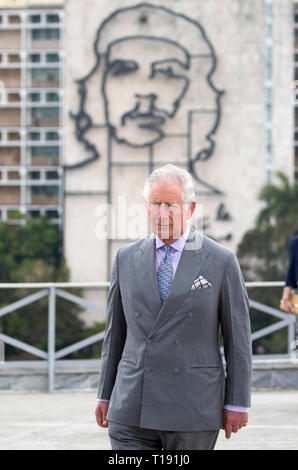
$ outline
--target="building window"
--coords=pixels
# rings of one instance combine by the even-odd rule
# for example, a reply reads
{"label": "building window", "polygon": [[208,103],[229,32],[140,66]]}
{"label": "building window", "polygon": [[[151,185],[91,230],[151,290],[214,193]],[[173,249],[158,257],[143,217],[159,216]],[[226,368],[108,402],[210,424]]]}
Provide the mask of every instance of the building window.
{"label": "building window", "polygon": [[31,32],[31,36],[33,41],[36,40],[58,40],[60,37],[60,33],[59,29],[55,28],[51,29],[33,29]]}
{"label": "building window", "polygon": [[55,179],[53,180],[59,179],[59,176],[57,171],[50,171],[46,172],[46,178],[47,180],[51,180]]}
{"label": "building window", "polygon": [[38,132],[30,132],[29,135],[30,140],[33,141],[39,141],[40,139],[40,133]]}
{"label": "building window", "polygon": [[46,132],[46,140],[49,141],[54,141],[59,140],[59,133],[57,132]]}
{"label": "building window", "polygon": [[57,210],[48,210],[47,209],[46,214],[49,218],[59,218],[59,215]]}
{"label": "building window", "polygon": [[59,100],[59,94],[55,92],[50,92],[46,93],[46,101],[49,102],[58,102]]}
{"label": "building window", "polygon": [[32,54],[30,54],[30,58],[32,63],[39,63],[41,60],[40,54],[36,53]]}
{"label": "building window", "polygon": [[31,186],[31,191],[32,195],[37,195],[54,196],[58,196],[59,192],[59,186],[55,185],[42,185],[38,186]]}
{"label": "building window", "polygon": [[40,23],[41,19],[41,15],[39,14],[33,14],[35,15],[30,15],[30,22],[33,23]]}
{"label": "building window", "polygon": [[47,53],[46,56],[46,62],[49,63],[54,63],[52,62],[56,63],[59,62],[59,55],[56,53]]}
{"label": "building window", "polygon": [[21,19],[19,15],[9,15],[8,20],[9,24],[19,24],[21,23]]}
{"label": "building window", "polygon": [[32,210],[28,211],[28,213],[31,217],[36,218],[40,216],[40,211],[38,210]]}
{"label": "building window", "polygon": [[46,18],[47,23],[59,23],[60,21],[59,15],[57,14],[48,14],[47,13]]}
{"label": "building window", "polygon": [[39,156],[46,157],[58,157],[59,155],[59,147],[57,146],[48,147],[44,146],[40,147],[41,146],[37,146],[35,147],[31,147],[31,156],[34,157],[41,157]]}
{"label": "building window", "polygon": [[28,178],[34,180],[39,180],[40,178],[40,172],[38,171],[32,171],[28,172]]}
{"label": "building window", "polygon": [[44,118],[57,119],[59,116],[59,108],[55,107],[46,108],[40,107],[32,107],[31,110],[32,114],[32,118],[36,117],[34,116],[38,116],[42,119]]}
{"label": "building window", "polygon": [[41,98],[41,97],[40,93],[37,93],[33,92],[35,93],[30,93],[29,95],[31,103],[32,102],[40,102]]}
{"label": "building window", "polygon": [[35,68],[31,70],[31,73],[32,81],[36,80],[37,81],[53,81],[58,82],[59,80],[59,69],[57,68]]}

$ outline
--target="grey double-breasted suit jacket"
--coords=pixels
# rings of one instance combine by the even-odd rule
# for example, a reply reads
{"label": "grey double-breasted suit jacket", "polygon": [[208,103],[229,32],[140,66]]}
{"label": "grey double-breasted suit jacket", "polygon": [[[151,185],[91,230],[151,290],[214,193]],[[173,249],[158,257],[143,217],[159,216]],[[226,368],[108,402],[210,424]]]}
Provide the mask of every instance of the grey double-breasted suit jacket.
{"label": "grey double-breasted suit jacket", "polygon": [[[107,322],[102,351],[98,392],[97,397],[110,400],[107,419],[118,423],[167,431],[195,431],[220,429],[222,425],[222,409],[224,404],[250,406],[251,370],[251,340],[248,296],[237,258],[233,252],[191,227],[187,241],[181,256],[170,291],[162,306],[159,296],[155,263],[155,239],[154,234],[119,249],[113,264],[111,281],[108,297]],[[205,288],[191,289],[193,281],[202,276],[212,285]],[[220,353],[220,330],[223,337],[226,371]]]}

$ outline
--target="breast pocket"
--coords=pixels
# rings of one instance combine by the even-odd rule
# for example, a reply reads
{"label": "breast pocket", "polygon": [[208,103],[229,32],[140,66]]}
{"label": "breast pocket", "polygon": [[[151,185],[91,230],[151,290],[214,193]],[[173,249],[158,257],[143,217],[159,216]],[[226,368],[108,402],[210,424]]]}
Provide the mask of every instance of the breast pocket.
{"label": "breast pocket", "polygon": [[188,301],[193,304],[197,306],[207,306],[210,305],[211,307],[214,301],[214,288],[212,285],[211,287],[195,289],[194,290],[190,290],[188,296]]}

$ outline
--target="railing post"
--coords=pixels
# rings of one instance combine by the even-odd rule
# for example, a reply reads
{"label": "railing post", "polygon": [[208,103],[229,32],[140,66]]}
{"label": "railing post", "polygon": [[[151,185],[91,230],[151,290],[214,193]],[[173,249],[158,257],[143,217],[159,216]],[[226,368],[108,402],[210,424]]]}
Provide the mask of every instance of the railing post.
{"label": "railing post", "polygon": [[[298,349],[298,316],[294,314],[294,322],[290,325],[289,332],[289,353],[291,358],[293,358],[293,354],[297,355]],[[295,359],[297,362],[297,357],[295,355]]]}
{"label": "railing post", "polygon": [[296,324],[292,323],[288,326],[288,353],[290,357],[293,351],[293,343],[295,339],[295,325]]}
{"label": "railing post", "polygon": [[48,391],[50,392],[54,391],[55,387],[55,322],[56,298],[55,287],[50,287],[49,290],[48,318]]}

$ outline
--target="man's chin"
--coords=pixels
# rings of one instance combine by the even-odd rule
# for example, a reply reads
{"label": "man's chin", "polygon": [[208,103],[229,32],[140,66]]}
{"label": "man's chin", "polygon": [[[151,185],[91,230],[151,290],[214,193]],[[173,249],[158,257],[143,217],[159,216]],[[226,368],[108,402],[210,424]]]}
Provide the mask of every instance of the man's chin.
{"label": "man's chin", "polygon": [[171,239],[173,234],[173,232],[172,227],[162,226],[164,227],[158,227],[157,231],[158,233],[159,238],[167,239]]}

